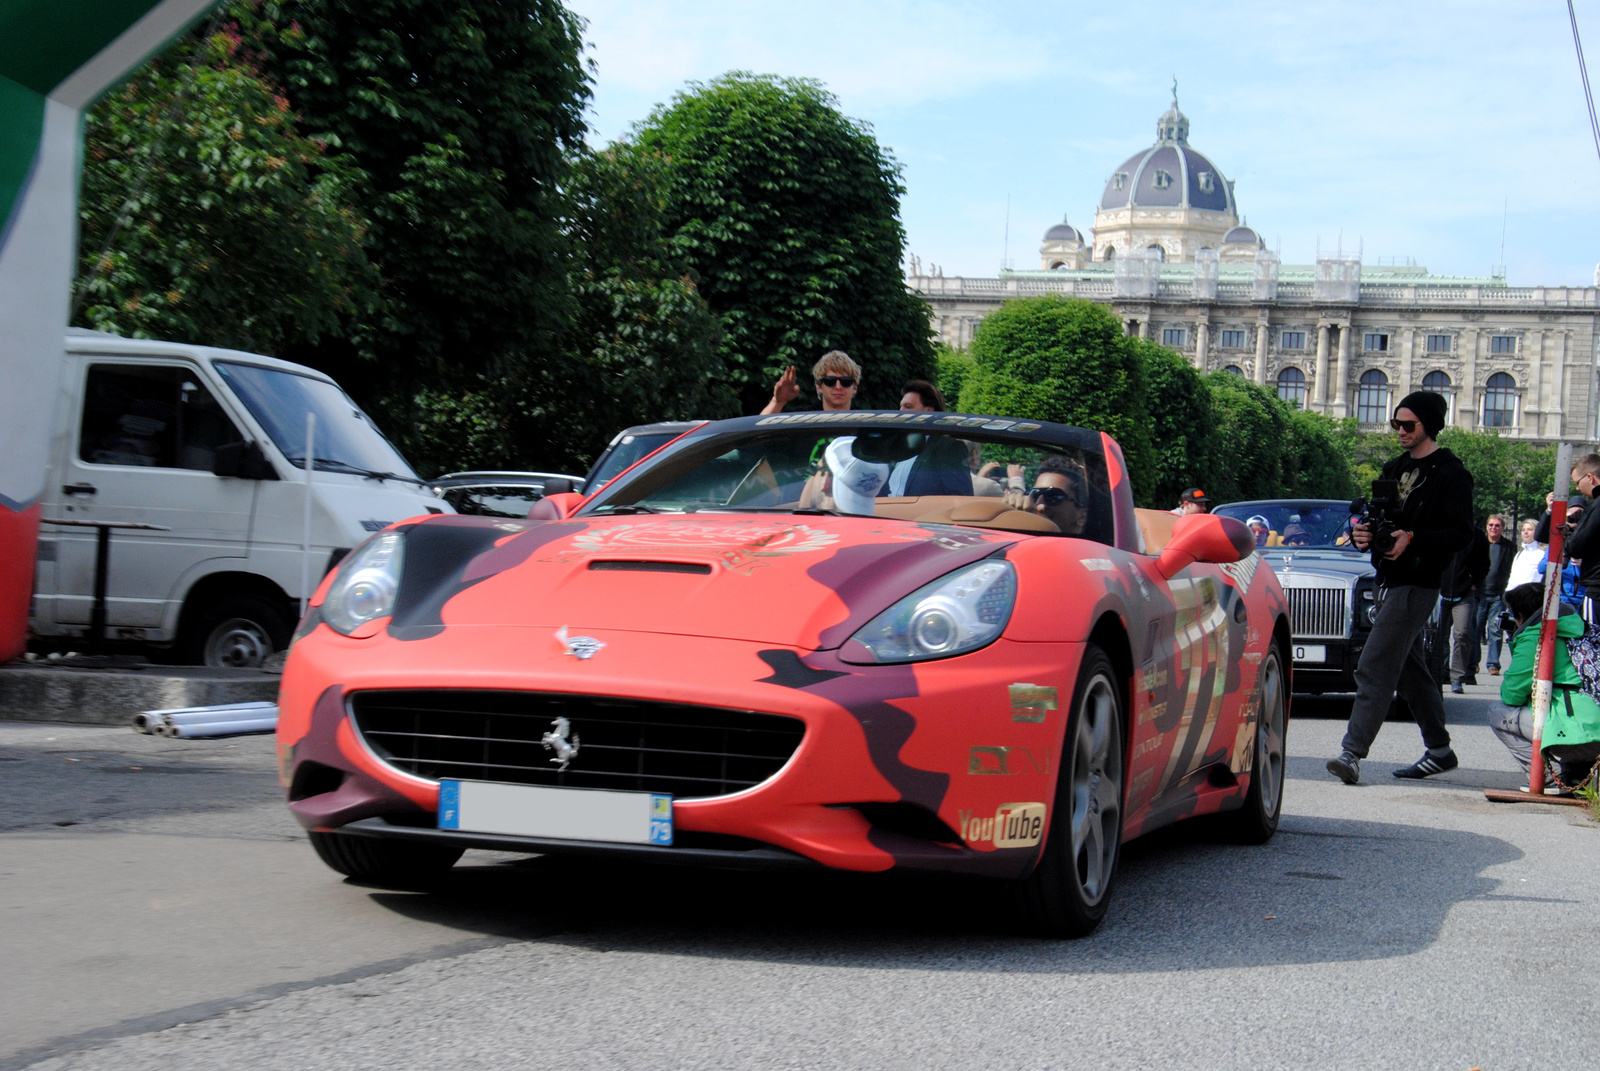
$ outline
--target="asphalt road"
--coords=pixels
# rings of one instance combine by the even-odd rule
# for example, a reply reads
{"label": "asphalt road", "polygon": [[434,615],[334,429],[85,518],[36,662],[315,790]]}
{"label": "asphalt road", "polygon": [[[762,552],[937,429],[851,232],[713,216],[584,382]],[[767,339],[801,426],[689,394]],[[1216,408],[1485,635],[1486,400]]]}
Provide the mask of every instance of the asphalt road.
{"label": "asphalt road", "polygon": [[1356,788],[1333,782],[1321,765],[1337,748],[1345,702],[1297,700],[1283,828],[1267,847],[1234,847],[1181,827],[1130,845],[1109,919],[1091,939],[1057,944],[1016,936],[994,890],[979,883],[892,876],[737,874],[569,863],[472,852],[436,893],[392,893],[348,884],[320,865],[279,802],[269,738],[182,742],[79,726],[0,725],[0,1068],[306,1068],[1095,1067],[1540,1068],[1592,1066],[1600,1035],[1600,827],[1577,809],[1485,803],[1480,789],[1520,784],[1513,762],[1482,724],[1489,688],[1447,700],[1463,768],[1424,784],[1395,782],[1389,772],[1421,754],[1414,726],[1387,724]]}

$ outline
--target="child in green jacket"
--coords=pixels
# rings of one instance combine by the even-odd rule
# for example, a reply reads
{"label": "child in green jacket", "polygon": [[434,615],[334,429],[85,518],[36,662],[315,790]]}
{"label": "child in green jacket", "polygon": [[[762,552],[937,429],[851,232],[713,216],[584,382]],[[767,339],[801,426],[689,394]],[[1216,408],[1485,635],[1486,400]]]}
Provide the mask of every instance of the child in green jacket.
{"label": "child in green jacket", "polygon": [[[1547,760],[1556,763],[1560,781],[1571,785],[1582,781],[1600,755],[1600,707],[1592,693],[1600,683],[1600,666],[1596,666],[1594,636],[1585,637],[1586,622],[1572,610],[1564,608],[1557,622],[1558,643],[1555,648],[1552,703],[1542,731],[1542,753]],[[1531,766],[1533,726],[1531,699],[1538,652],[1539,625],[1543,598],[1543,584],[1530,582],[1508,591],[1503,598],[1508,611],[1517,621],[1518,630],[1511,641],[1511,663],[1502,678],[1501,701],[1490,710],[1490,726],[1526,770]],[[1578,646],[1580,658],[1596,677],[1588,684],[1573,659],[1573,647]]]}

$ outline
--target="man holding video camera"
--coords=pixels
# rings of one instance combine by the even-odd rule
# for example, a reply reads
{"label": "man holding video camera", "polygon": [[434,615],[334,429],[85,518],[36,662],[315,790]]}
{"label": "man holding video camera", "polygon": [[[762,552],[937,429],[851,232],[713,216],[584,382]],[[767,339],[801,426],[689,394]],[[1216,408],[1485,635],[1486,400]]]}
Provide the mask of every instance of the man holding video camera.
{"label": "man holding video camera", "polygon": [[1426,752],[1414,765],[1394,772],[1395,777],[1417,779],[1454,769],[1459,763],[1451,748],[1440,687],[1426,665],[1422,631],[1439,600],[1442,573],[1452,557],[1472,538],[1472,478],[1458,458],[1435,441],[1448,413],[1446,398],[1434,392],[1415,392],[1402,399],[1390,422],[1405,453],[1387,463],[1351,535],[1354,546],[1371,552],[1377,575],[1375,619],[1355,672],[1357,691],[1340,756],[1327,762],[1328,770],[1348,785],[1359,782],[1359,766],[1382,725],[1396,692],[1407,701],[1420,729]]}

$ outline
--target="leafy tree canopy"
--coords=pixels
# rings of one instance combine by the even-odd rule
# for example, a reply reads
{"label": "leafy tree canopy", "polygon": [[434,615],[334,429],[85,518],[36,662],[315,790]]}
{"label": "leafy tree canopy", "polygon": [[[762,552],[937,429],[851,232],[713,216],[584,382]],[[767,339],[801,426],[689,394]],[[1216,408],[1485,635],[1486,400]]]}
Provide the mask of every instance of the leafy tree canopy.
{"label": "leafy tree canopy", "polygon": [[80,274],[74,323],[128,336],[160,338],[274,353],[293,343],[312,344],[342,331],[376,304],[377,277],[363,252],[366,224],[358,205],[353,172],[320,141],[303,136],[288,102],[241,49],[238,33],[225,30],[184,40],[91,109],[85,127],[85,165],[80,202]]}
{"label": "leafy tree canopy", "polygon": [[693,83],[638,126],[622,148],[656,155],[670,171],[662,222],[722,327],[721,355],[745,412],[761,408],[780,369],[793,363],[805,370],[828,349],[844,349],[864,365],[864,380],[857,404],[894,408],[906,378],[929,378],[934,366],[927,305],[906,289],[900,267],[905,234],[899,217],[900,169],[864,124],[843,117],[833,96],[815,81],[733,72],[705,84]]}
{"label": "leafy tree canopy", "polygon": [[1165,509],[1176,503],[1184,490],[1196,485],[1213,494],[1220,465],[1217,456],[1216,426],[1219,416],[1201,374],[1182,356],[1149,340],[1130,338],[1128,344],[1144,362],[1152,464],[1151,505]]}
{"label": "leafy tree canopy", "polygon": [[973,366],[962,384],[959,407],[967,412],[1032,417],[1107,432],[1119,441],[1132,474],[1136,498],[1143,504],[1151,502],[1153,465],[1148,430],[1144,355],[1125,335],[1121,324],[1109,309],[1082,299],[1048,295],[1009,301],[981,321],[969,351]]}

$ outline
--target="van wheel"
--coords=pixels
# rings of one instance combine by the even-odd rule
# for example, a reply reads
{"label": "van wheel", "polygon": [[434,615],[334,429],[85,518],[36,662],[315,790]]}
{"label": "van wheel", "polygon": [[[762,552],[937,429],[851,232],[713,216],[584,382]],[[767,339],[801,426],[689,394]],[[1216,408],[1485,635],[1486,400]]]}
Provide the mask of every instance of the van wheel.
{"label": "van wheel", "polygon": [[293,625],[282,610],[267,599],[257,595],[235,595],[220,599],[206,607],[193,621],[185,644],[187,660],[192,664],[229,668],[258,668],[270,655],[288,645]]}

